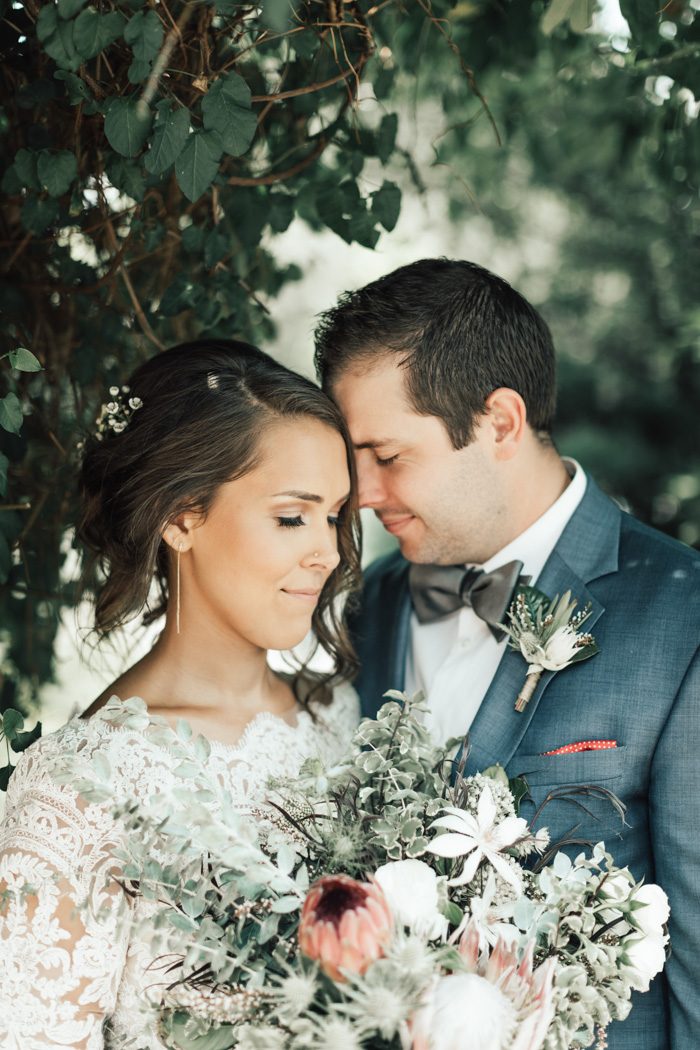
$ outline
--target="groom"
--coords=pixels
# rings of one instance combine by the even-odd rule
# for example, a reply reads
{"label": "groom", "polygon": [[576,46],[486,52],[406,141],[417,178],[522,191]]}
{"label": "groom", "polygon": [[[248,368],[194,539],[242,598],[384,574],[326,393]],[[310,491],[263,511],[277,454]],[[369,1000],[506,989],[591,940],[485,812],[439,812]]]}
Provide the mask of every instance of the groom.
{"label": "groom", "polygon": [[[362,604],[352,623],[363,670],[357,682],[366,715],[374,715],[387,688],[426,692],[431,730],[439,742],[470,732],[469,773],[500,761],[511,775],[526,774],[535,807],[551,792],[572,785],[598,785],[613,792],[626,806],[625,822],[603,798],[581,797],[585,809],[562,797],[548,803],[537,825],[549,827],[553,839],[604,840],[620,865],[663,886],[670,898],[672,954],[665,971],[635,1003],[630,1017],[609,1027],[609,1050],[696,1050],[700,1045],[700,840],[700,556],[619,510],[575,461],[561,458],[550,437],[555,405],[554,352],[550,332],[538,312],[504,281],[473,263],[423,259],[345,296],[322,317],[315,341],[319,380],[344,411],[356,451],[361,506],[372,508],[401,550],[377,561],[367,570]],[[557,672],[544,671],[524,712],[514,710],[528,667],[497,630],[518,579],[524,576],[550,597],[568,592],[592,612],[583,629],[594,636],[599,653]]]}

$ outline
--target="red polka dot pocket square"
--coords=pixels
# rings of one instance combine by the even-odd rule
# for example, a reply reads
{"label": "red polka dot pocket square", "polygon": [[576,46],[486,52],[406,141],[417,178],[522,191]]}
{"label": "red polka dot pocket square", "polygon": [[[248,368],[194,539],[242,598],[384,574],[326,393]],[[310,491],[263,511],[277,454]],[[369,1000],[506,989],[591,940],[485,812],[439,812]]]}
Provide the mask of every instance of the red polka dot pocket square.
{"label": "red polka dot pocket square", "polygon": [[597,739],[571,743],[542,753],[543,756],[553,756],[591,751],[614,749],[618,746],[616,740]]}

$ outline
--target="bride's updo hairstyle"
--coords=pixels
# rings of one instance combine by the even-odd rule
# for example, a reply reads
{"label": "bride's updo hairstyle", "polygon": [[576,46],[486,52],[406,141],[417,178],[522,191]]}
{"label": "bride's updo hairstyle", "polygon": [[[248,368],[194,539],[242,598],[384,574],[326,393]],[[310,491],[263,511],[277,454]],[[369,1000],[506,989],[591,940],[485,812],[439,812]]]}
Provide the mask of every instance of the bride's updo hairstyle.
{"label": "bride's updo hairstyle", "polygon": [[139,367],[118,394],[111,388],[113,419],[106,418],[86,440],[80,478],[82,513],[76,535],[86,549],[84,585],[95,597],[95,629],[100,639],[143,612],[144,625],[165,614],[169,602],[168,583],[169,548],[162,538],[163,530],[184,511],[208,512],[220,486],[250,472],[257,465],[259,440],[266,427],[287,420],[311,418],[329,426],[344,439],[353,498],[342,514],[337,533],[340,562],[325,583],[311,621],[317,639],[334,660],[338,679],[349,678],[356,669],[356,657],[344,626],[339,599],[358,590],[360,575],[359,517],[354,500],[356,481],[352,444],[343,418],[335,404],[310,381],[291,371],[254,346],[234,340],[200,339],[161,352]]}

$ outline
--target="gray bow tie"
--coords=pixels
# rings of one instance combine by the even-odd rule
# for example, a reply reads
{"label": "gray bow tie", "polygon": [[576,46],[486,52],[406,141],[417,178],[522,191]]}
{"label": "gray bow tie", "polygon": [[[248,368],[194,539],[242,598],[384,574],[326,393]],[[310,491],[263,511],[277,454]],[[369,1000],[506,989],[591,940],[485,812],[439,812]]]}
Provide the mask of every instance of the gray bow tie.
{"label": "gray bow tie", "polygon": [[495,638],[500,641],[505,635],[499,625],[503,622],[518,582],[527,583],[530,577],[521,577],[522,561],[512,561],[490,572],[479,569],[454,566],[412,564],[409,571],[409,585],[414,609],[420,623],[434,622],[465,606],[471,607],[477,616],[486,622]]}

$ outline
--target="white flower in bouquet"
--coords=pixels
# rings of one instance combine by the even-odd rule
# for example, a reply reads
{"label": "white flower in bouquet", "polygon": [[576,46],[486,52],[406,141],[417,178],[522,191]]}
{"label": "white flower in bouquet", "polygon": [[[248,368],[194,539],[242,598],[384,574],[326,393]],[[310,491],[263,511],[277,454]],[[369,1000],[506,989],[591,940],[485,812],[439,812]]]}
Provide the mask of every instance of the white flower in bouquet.
{"label": "white flower in bouquet", "polygon": [[471,924],[460,941],[459,950],[467,972],[436,979],[423,1006],[412,1023],[413,1050],[541,1050],[554,1014],[553,992],[554,958],[533,970],[532,944],[520,959],[518,951],[499,941],[492,951],[480,951],[478,930]]}
{"label": "white flower in bouquet", "polygon": [[622,943],[627,964],[626,971],[632,987],[640,991],[647,991],[651,981],[663,968],[666,958],[666,945],[669,939],[664,929],[670,914],[668,899],[664,891],[656,884],[643,884],[635,889],[631,899],[630,921],[638,929]]}
{"label": "white flower in bouquet", "polygon": [[425,1009],[417,1017],[413,1026],[413,1050],[503,1050],[510,1047],[517,1022],[517,1012],[514,1006],[499,988],[477,974],[454,974],[437,979]]}
{"label": "white flower in bouquet", "polygon": [[638,929],[646,935],[658,938],[663,938],[665,924],[669,921],[670,909],[667,894],[657,885],[653,884],[643,884],[635,890],[632,896],[632,913],[631,920]]}
{"label": "white flower in bouquet", "polygon": [[469,925],[478,932],[480,950],[495,945],[498,938],[511,947],[520,936],[520,929],[509,920],[512,916],[515,904],[512,900],[502,905],[496,905],[495,900],[497,891],[496,880],[493,874],[490,874],[482,894],[471,898],[469,904],[469,908],[462,923],[450,938],[451,942],[459,937]]}
{"label": "white flower in bouquet", "polygon": [[457,886],[465,885],[472,881],[483,859],[487,859],[500,876],[520,891],[521,881],[514,865],[510,863],[508,858],[501,855],[503,851],[528,834],[528,826],[525,819],[513,816],[496,824],[497,811],[491,790],[488,785],[483,788],[477,807],[476,815],[464,810],[453,807],[442,807],[448,816],[439,818],[431,824],[429,828],[445,828],[449,833],[436,837],[427,849],[437,856],[452,858],[467,856],[461,874],[447,884]]}
{"label": "white flower in bouquet", "polygon": [[666,959],[665,938],[650,936],[646,936],[639,938],[631,938],[625,941],[623,945],[627,964],[625,968],[626,974],[633,988],[639,991],[645,992],[649,990],[651,980],[663,969]]}
{"label": "white flower in bouquet", "polygon": [[437,874],[424,862],[415,858],[387,863],[376,870],[374,878],[381,888],[398,925],[406,926],[419,936],[429,940],[445,937],[448,925],[447,920],[440,912],[439,881]]}
{"label": "white flower in bouquet", "polygon": [[577,631],[567,624],[555,631],[544,644],[539,644],[533,635],[524,636],[519,640],[521,652],[530,664],[527,674],[531,674],[544,670],[559,671],[567,667],[580,655],[581,645],[581,637]]}

